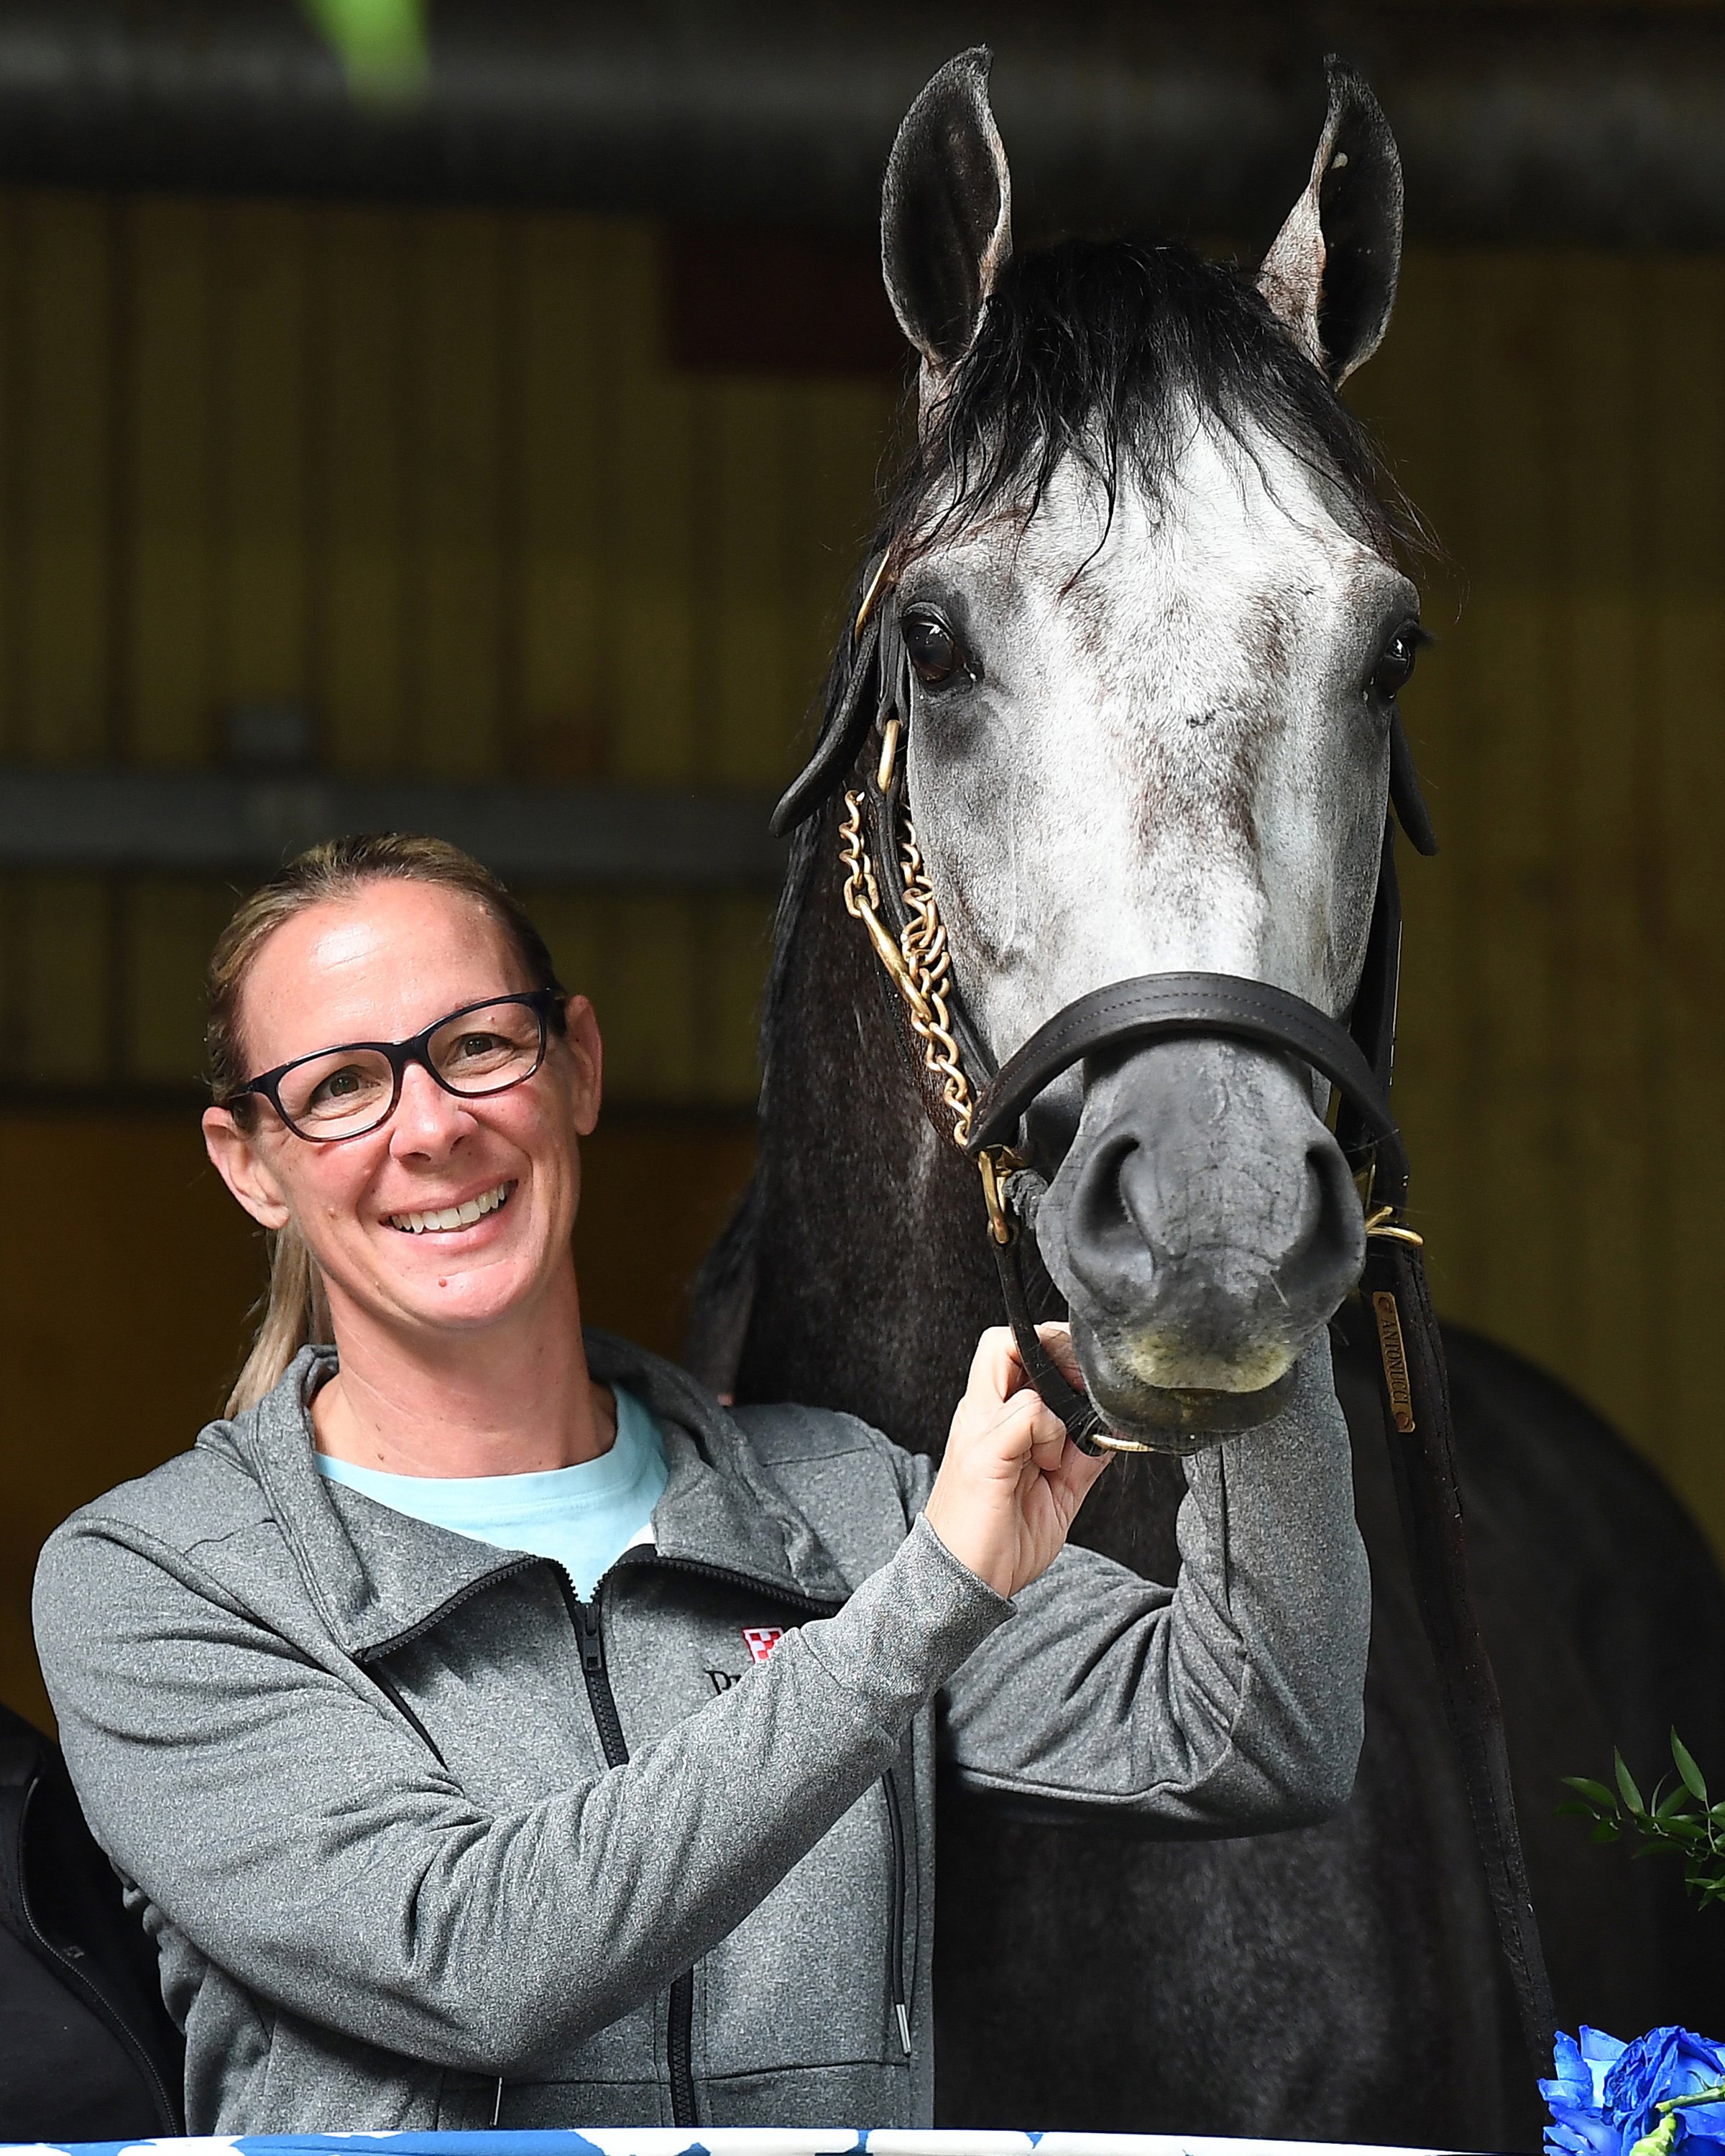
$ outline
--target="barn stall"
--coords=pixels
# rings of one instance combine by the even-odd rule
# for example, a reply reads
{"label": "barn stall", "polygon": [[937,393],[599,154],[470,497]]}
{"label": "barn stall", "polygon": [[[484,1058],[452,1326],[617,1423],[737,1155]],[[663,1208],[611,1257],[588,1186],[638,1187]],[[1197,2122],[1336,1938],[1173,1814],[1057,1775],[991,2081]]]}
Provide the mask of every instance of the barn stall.
{"label": "barn stall", "polygon": [[901,413],[904,371],[872,270],[869,206],[896,112],[927,66],[984,30],[997,44],[999,108],[1034,228],[1167,228],[1249,257],[1304,168],[1326,43],[1342,41],[1374,78],[1408,155],[1411,237],[1397,323],[1355,393],[1441,545],[1423,578],[1435,632],[1406,708],[1445,850],[1411,866],[1399,1097],[1442,1306],[1548,1365],[1622,1426],[1723,1539],[1710,1349],[1721,1278],[1721,872],[1710,827],[1725,762],[1718,648],[1725,623],[1725,19],[1712,7],[1223,10],[1199,32],[1171,11],[1100,12],[1076,41],[1050,10],[838,11],[799,28],[774,11],[643,10],[623,44],[598,8],[437,8],[424,80],[356,99],[331,54],[287,4],[126,9],[0,8],[0,1159],[25,1223],[0,1248],[0,1332],[11,1377],[0,1584],[0,1697],[43,1717],[25,1612],[35,1548],[73,1505],[179,1449],[221,1400],[261,1278],[258,1246],[203,1163],[196,1128],[200,966],[234,896],[293,843],[412,807],[516,877],[606,1025],[613,1106],[590,1157],[583,1261],[593,1317],[674,1349],[685,1280],[747,1171],[756,1002],[773,893],[763,806],[790,772]]}

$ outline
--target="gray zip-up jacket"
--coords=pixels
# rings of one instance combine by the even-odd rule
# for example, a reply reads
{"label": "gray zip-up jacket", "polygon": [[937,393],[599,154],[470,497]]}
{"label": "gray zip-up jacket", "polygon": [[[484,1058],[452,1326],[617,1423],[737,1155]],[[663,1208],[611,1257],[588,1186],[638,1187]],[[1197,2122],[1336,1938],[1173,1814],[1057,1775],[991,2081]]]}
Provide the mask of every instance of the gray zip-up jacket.
{"label": "gray zip-up jacket", "polygon": [[166,1999],[187,2035],[187,2123],[193,2133],[642,2123],[915,2125],[929,2122],[933,1788],[937,1760],[974,1788],[1127,1815],[1155,1834],[1228,1835],[1314,1821],[1348,1797],[1360,1740],[1369,1589],[1353,1512],[1348,1442],[1322,1346],[1306,1358],[1294,1403],[1274,1424],[1190,1462],[1173,1592],[1075,1548],[1009,1604],[952,1558],[919,1516],[932,1469],[849,1416],[785,1406],[727,1412],[684,1373],[623,1342],[590,1334],[593,1370],[642,1396],[665,1424],[670,1481],[655,1514],[655,1548],[629,1551],[585,1605],[557,1568],[403,1517],[318,1475],[307,1404],[333,1358],[307,1349],[258,1409],[204,1430],[192,1450],[76,1514],[48,1543],[36,1580],[36,1635],[66,1754],[89,1819],[157,1937]]}

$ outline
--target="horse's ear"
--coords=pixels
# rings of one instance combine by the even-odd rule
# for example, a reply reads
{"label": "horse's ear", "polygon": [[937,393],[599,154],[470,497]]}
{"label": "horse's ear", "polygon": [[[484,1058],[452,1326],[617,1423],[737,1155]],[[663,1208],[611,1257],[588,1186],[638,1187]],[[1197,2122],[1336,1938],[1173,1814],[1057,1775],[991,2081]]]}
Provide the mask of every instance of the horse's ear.
{"label": "horse's ear", "polygon": [[1256,281],[1260,292],[1307,353],[1337,386],[1372,356],[1387,329],[1395,293],[1402,236],[1403,184],[1398,148],[1379,105],[1363,80],[1333,54],[1327,59],[1330,105],[1308,182],[1261,264]]}
{"label": "horse's ear", "polygon": [[963,53],[941,69],[918,95],[901,124],[888,163],[883,190],[882,263],[886,290],[900,324],[935,380],[948,374],[969,349],[995,280],[1011,253],[1009,172],[987,95],[992,54],[980,45]]}

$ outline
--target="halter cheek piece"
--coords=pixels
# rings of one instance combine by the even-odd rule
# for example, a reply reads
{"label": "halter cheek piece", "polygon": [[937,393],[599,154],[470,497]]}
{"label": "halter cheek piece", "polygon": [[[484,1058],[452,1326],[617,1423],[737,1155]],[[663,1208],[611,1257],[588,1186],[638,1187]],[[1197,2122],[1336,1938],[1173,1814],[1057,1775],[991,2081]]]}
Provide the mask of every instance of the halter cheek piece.
{"label": "halter cheek piece", "polygon": [[1352,1340],[1373,1342],[1398,1501],[1420,1607],[1461,1763],[1475,1830],[1530,2054],[1544,2071],[1555,2020],[1512,1798],[1502,1711],[1469,1584],[1442,1344],[1425,1280],[1422,1240],[1405,1220],[1409,1163],[1389,1102],[1402,932],[1393,841],[1395,822],[1422,855],[1436,845],[1399,716],[1392,719],[1389,814],[1362,981],[1345,1026],[1304,999],[1269,984],[1224,973],[1176,973],[1145,975],[1093,991],[1060,1009],[998,1068],[958,998],[937,900],[923,864],[906,793],[904,744],[912,711],[911,668],[892,603],[889,553],[875,563],[853,629],[849,669],[814,757],[775,810],[774,832],[788,832],[844,788],[839,831],[844,900],[896,988],[922,1062],[930,1120],[977,1165],[1004,1305],[1025,1369],[1043,1399],[1086,1452],[1191,1450],[1178,1438],[1153,1445],[1111,1430],[1086,1394],[1074,1388],[1040,1342],[1023,1271],[1023,1243],[1047,1185],[1019,1148],[1024,1116],[1046,1087],[1081,1060],[1115,1049],[1192,1036],[1233,1040],[1301,1060],[1330,1082],[1339,1100],[1336,1132],[1366,1206],[1367,1254],[1359,1302],[1339,1320]]}

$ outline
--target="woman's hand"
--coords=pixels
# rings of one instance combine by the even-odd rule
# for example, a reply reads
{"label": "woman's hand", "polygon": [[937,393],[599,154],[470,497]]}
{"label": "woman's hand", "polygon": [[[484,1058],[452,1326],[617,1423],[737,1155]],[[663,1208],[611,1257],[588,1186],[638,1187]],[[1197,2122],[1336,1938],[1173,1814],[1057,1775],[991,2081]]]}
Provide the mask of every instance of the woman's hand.
{"label": "woman's hand", "polygon": [[[1041,1575],[1060,1551],[1081,1505],[1107,1461],[1081,1452],[1030,1383],[1009,1330],[1003,1327],[983,1332],[974,1356],[965,1394],[955,1412],[942,1462],[925,1510],[928,1522],[947,1549],[999,1594],[1009,1598]],[[1066,1326],[1045,1325],[1038,1332],[1045,1346],[1074,1383],[1081,1383]]]}

